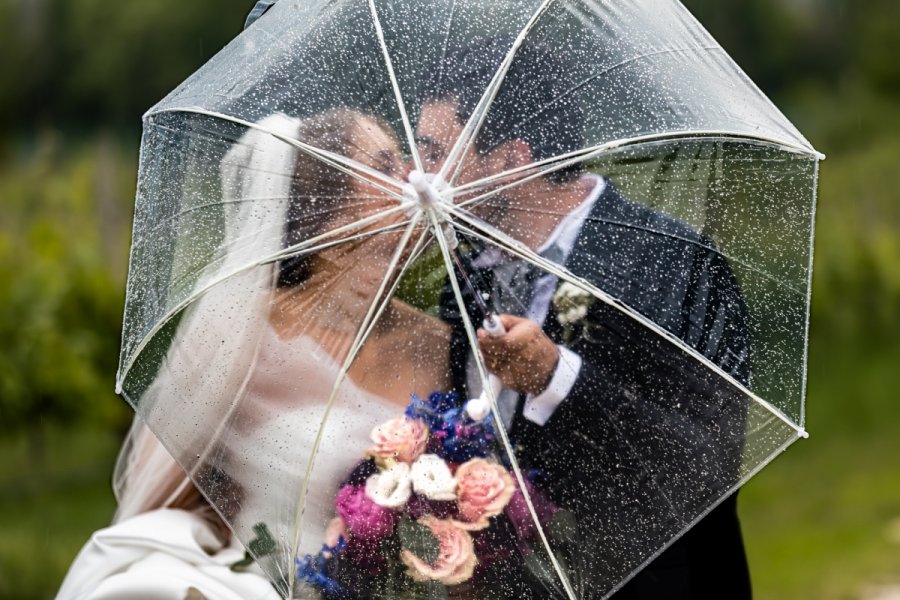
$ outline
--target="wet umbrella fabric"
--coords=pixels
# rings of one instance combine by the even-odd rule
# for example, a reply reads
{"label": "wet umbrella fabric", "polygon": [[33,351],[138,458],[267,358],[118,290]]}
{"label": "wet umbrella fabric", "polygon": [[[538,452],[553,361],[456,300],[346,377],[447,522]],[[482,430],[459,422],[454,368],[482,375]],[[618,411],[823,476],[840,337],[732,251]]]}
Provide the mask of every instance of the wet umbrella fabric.
{"label": "wet umbrella fabric", "polygon": [[[293,2],[283,0],[146,115],[118,388],[245,544],[270,536],[259,562],[283,594],[338,594],[322,582],[412,595],[437,585],[463,597],[604,597],[802,434],[806,335],[815,187],[819,156],[678,3],[508,2]],[[474,397],[483,389],[493,405],[495,430],[487,456],[519,489],[486,528],[469,533],[475,558],[462,582],[441,577],[386,547],[345,556],[329,566],[322,555],[345,483],[355,490],[373,428],[403,413],[410,394],[452,389]],[[568,395],[542,424],[520,414],[504,426],[475,337],[480,317],[454,266],[453,251],[461,255],[480,291],[495,290],[500,265],[516,260],[533,264],[544,283],[543,330],[563,353],[581,360]],[[571,236],[566,256],[544,252],[530,225],[542,214],[558,225],[572,212],[543,192],[575,185],[598,191]],[[425,178],[413,187],[395,157],[402,153]],[[503,310],[534,318],[534,299],[519,302],[506,303]]]}

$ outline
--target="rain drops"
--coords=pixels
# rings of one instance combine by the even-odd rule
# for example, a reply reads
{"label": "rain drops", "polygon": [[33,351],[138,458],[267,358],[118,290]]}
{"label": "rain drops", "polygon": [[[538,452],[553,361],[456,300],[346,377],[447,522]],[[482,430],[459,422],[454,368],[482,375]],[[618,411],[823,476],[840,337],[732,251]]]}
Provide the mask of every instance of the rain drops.
{"label": "rain drops", "polygon": [[400,462],[378,473],[372,475],[366,480],[365,493],[367,497],[379,506],[395,509],[405,506],[412,492],[412,481],[410,475],[410,465]]}
{"label": "rain drops", "polygon": [[424,495],[430,500],[445,501],[452,501],[456,499],[456,489],[457,483],[447,464],[438,456],[434,454],[424,454],[414,463],[411,469],[412,484],[415,492]]}

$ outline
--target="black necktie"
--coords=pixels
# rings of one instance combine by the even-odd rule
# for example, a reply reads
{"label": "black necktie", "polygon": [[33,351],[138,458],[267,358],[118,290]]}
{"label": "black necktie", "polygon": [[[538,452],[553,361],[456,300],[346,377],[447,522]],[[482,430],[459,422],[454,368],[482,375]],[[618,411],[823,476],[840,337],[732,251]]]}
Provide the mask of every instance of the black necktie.
{"label": "black necktie", "polygon": [[[547,272],[530,262],[517,258],[496,266],[493,271],[494,277],[493,291],[495,310],[501,313],[515,314],[520,316],[524,315],[529,311],[535,292],[535,287],[539,278]],[[544,258],[561,266],[564,256],[561,248],[554,243],[539,254]]]}

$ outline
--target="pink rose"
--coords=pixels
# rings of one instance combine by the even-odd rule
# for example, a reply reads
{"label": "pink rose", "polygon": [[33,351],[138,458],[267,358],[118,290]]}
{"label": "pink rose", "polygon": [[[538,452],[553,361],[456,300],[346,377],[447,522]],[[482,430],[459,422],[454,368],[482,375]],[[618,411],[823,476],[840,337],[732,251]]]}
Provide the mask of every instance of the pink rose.
{"label": "pink rose", "polygon": [[404,416],[390,420],[378,426],[372,431],[370,436],[375,445],[368,452],[379,458],[386,459],[391,458],[404,463],[412,463],[424,452],[427,443],[429,434],[427,426],[421,420],[413,419]]}
{"label": "pink rose", "polygon": [[469,579],[472,575],[477,562],[472,538],[469,533],[456,526],[453,522],[426,516],[417,522],[429,527],[439,542],[439,557],[432,563],[427,563],[408,550],[402,550],[400,558],[408,568],[407,574],[416,581],[422,582],[432,580],[437,581],[445,585],[456,585]]}
{"label": "pink rose", "polygon": [[458,468],[455,475],[457,482],[457,499],[460,517],[463,521],[459,526],[473,531],[485,528],[489,525],[488,519],[501,513],[509,502],[516,489],[511,476],[502,466],[480,458],[475,458],[465,463]]}
{"label": "pink rose", "polygon": [[352,536],[367,540],[376,540],[385,538],[392,533],[396,517],[391,511],[380,506],[370,500],[366,495],[363,487],[347,485],[340,489],[336,498],[336,508],[346,527],[350,532]]}

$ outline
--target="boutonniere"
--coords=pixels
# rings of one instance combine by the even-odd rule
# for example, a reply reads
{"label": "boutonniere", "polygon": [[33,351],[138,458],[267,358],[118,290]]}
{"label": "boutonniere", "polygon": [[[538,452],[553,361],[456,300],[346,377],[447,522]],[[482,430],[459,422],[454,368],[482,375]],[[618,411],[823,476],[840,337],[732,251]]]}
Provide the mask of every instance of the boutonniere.
{"label": "boutonniere", "polygon": [[563,336],[566,343],[571,342],[576,331],[581,328],[591,306],[596,300],[592,294],[569,282],[563,282],[557,289],[553,297],[552,303],[555,310],[557,320],[563,327]]}

